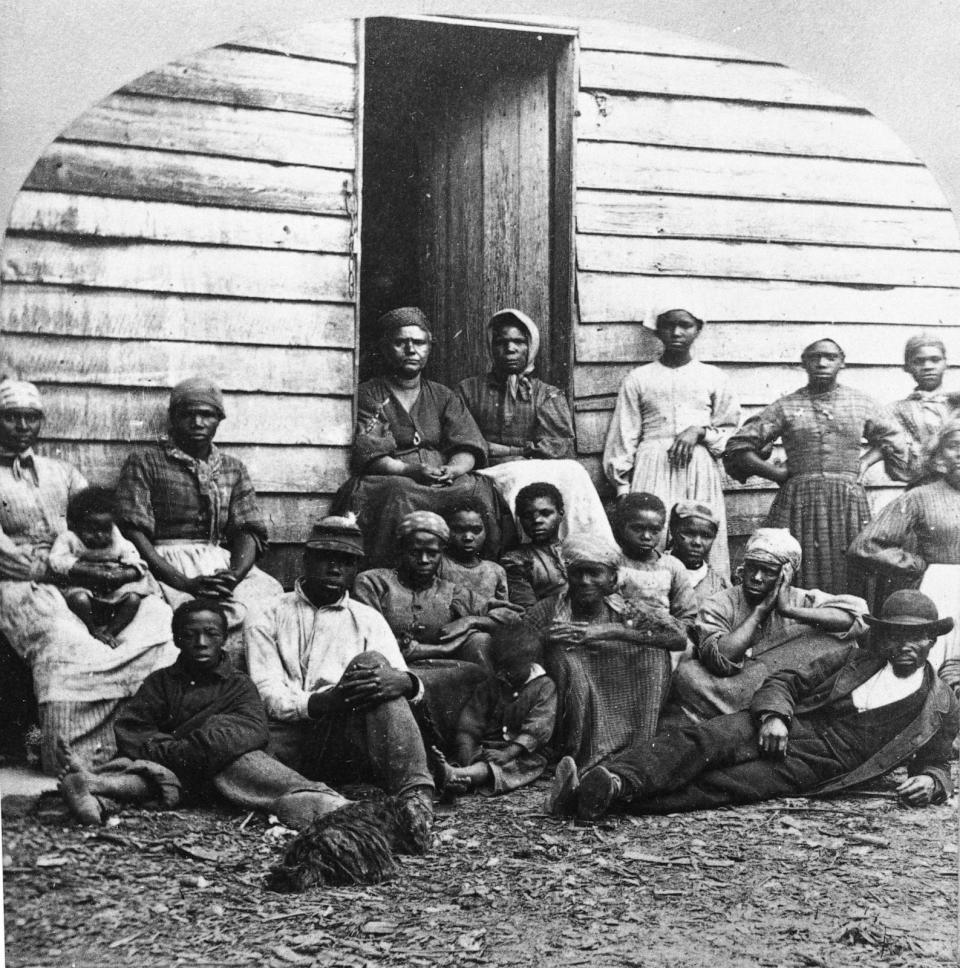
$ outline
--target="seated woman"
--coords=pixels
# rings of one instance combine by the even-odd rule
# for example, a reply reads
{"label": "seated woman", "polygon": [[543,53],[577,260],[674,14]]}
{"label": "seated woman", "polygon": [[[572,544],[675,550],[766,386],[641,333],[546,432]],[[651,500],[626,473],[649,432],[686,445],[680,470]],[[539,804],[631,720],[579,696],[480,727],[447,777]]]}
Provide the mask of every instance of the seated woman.
{"label": "seated woman", "polygon": [[242,627],[245,617],[284,592],[280,583],[254,566],[267,545],[267,528],[244,463],[221,452],[212,441],[225,414],[223,397],[219,388],[204,378],[189,378],[173,387],[169,404],[170,438],[155,448],[131,453],[123,466],[117,488],[117,520],[122,531],[140,553],[173,609],[196,596],[220,600],[229,614],[230,636],[225,650],[243,668]]}
{"label": "seated woman", "polygon": [[711,596],[730,587],[730,581],[709,563],[709,554],[719,531],[719,519],[707,505],[692,501],[682,501],[674,505],[670,513],[668,529],[668,554],[678,560],[686,568],[698,608]]}
{"label": "seated woman", "polygon": [[852,542],[848,555],[859,566],[883,576],[898,579],[899,583],[916,584],[936,605],[939,613],[954,618],[953,630],[939,639],[927,659],[956,693],[960,691],[960,418],[947,422],[933,437],[923,478],[931,482],[908,490],[888,505]]}
{"label": "seated woman", "polygon": [[172,662],[176,654],[170,634],[171,610],[158,595],[146,595],[129,624],[117,631],[115,649],[92,635],[82,620],[71,611],[55,583],[63,581],[74,587],[85,585],[101,594],[119,588],[127,577],[120,568],[114,577],[105,578],[101,568],[77,561],[61,576],[48,567],[49,552],[58,534],[66,530],[67,501],[88,486],[85,480],[70,464],[33,453],[44,420],[41,396],[34,385],[18,381],[0,381],[0,633],[31,670],[40,713],[42,768],[53,775],[63,766],[57,740],[62,737],[86,763],[109,761],[116,749],[112,723],[119,704],[134,693],[149,673]]}
{"label": "seated woman", "polygon": [[801,547],[786,529],[760,528],[750,538],[745,549],[741,584],[716,594],[702,604],[696,621],[698,641],[695,660],[684,662],[676,670],[671,699],[691,719],[698,721],[746,709],[752,697],[767,676],[782,669],[803,667],[812,660],[833,653],[843,653],[865,630],[866,601],[851,595],[831,595],[819,590],[805,590],[791,585],[801,563]]}
{"label": "seated woman", "polygon": [[365,571],[356,578],[353,594],[354,599],[374,608],[382,614],[399,642],[402,654],[408,663],[431,659],[462,659],[490,670],[491,633],[500,625],[515,623],[517,612],[509,603],[492,600],[442,578],[438,574],[444,549],[449,539],[449,527],[442,517],[430,511],[418,511],[405,516],[396,530],[395,539],[399,547],[399,565],[396,569],[382,568]]}
{"label": "seated woman", "polygon": [[398,523],[410,512],[435,508],[442,496],[445,503],[470,497],[479,501],[484,510],[484,524],[487,534],[486,555],[495,559],[501,553],[503,523],[509,524],[509,514],[491,481],[472,472],[486,463],[486,445],[473,418],[453,390],[421,377],[430,355],[432,337],[426,315],[418,308],[407,307],[389,311],[377,321],[380,334],[379,350],[386,369],[384,375],[364,382],[358,389],[358,422],[352,456],[354,476],[339,490],[334,502],[332,514],[355,513],[366,540],[368,566],[375,567],[393,566],[395,559],[394,537]]}
{"label": "seated woman", "polygon": [[585,469],[575,459],[574,430],[567,402],[561,390],[532,376],[540,343],[539,330],[530,317],[516,309],[504,309],[494,314],[487,325],[492,367],[487,375],[468,378],[459,384],[456,391],[474,418],[487,444],[489,466],[480,472],[494,480],[506,503],[512,508],[519,490],[532,482],[551,480],[563,494],[567,512],[561,534],[591,533],[612,541],[613,534],[598,494]]}
{"label": "seated woman", "polygon": [[590,536],[573,536],[562,544],[570,589],[544,599],[529,609],[524,618],[523,631],[537,630],[544,648],[544,668],[556,684],[558,707],[554,741],[555,753],[572,756],[581,770],[654,735],[671,677],[669,652],[683,650],[687,640],[683,630],[670,616],[649,612],[624,599],[616,590],[622,556],[616,546]]}

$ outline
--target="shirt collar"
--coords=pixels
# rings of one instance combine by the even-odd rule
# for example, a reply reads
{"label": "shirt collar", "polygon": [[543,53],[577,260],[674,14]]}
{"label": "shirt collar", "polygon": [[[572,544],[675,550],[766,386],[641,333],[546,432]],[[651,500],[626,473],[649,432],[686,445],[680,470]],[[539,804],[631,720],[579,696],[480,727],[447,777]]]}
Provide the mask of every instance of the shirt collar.
{"label": "shirt collar", "polygon": [[925,391],[919,389],[915,389],[908,395],[907,400],[940,404],[946,403],[947,395],[943,390]]}
{"label": "shirt collar", "polygon": [[523,685],[528,684],[536,679],[546,675],[546,672],[543,666],[538,663],[532,663],[529,674]]}

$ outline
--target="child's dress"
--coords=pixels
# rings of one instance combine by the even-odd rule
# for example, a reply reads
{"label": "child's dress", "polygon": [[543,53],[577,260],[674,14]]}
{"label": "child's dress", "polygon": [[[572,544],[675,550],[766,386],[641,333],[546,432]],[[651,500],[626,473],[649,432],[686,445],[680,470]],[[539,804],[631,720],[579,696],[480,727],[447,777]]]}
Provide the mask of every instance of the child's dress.
{"label": "child's dress", "polygon": [[[502,750],[512,743],[521,745],[525,751],[505,766],[489,763],[492,778],[479,787],[479,791],[487,796],[503,794],[532,783],[541,776],[547,764],[547,758],[541,751],[551,739],[555,725],[557,704],[556,687],[539,664],[533,663],[528,679],[518,691],[499,680],[489,679],[481,683],[461,712],[457,732],[469,736],[476,746]],[[480,762],[479,749],[472,762]]]}
{"label": "child's dress", "polygon": [[441,561],[439,577],[472,592],[482,599],[490,600],[495,599],[501,602],[509,601],[509,594],[507,576],[502,566],[493,561],[481,560],[473,567],[468,567],[444,554]]}
{"label": "child's dress", "polygon": [[[88,549],[74,532],[68,530],[59,534],[55,540],[48,559],[50,571],[65,577],[77,562],[87,563],[108,564],[136,569],[140,577],[117,588],[110,592],[93,594],[94,601],[104,604],[115,604],[128,595],[135,595],[140,598],[160,593],[159,587],[152,577],[134,545],[122,536],[118,528],[113,524],[110,545],[103,549]],[[62,587],[63,596],[67,598],[79,591],[89,591],[79,586]]]}
{"label": "child's dress", "polygon": [[549,544],[525,543],[501,556],[501,564],[507,576],[510,602],[527,609],[546,597],[565,591],[567,586],[566,568],[561,553],[560,541]]}
{"label": "child's dress", "polygon": [[[710,555],[711,564],[723,574],[730,573],[722,476],[719,460],[728,437],[736,428],[740,418],[740,409],[726,377],[717,367],[692,360],[683,366],[670,368],[657,361],[639,366],[628,374],[622,383],[603,452],[603,471],[619,496],[638,491],[653,493],[669,508],[679,501],[692,500],[704,503],[714,509],[719,519],[718,533]],[[704,439],[694,447],[692,458],[686,467],[672,467],[667,454],[676,437],[690,426],[704,427]]]}
{"label": "child's dress", "polygon": [[[686,568],[686,573],[692,586],[698,610],[703,602],[717,593],[731,587],[731,582],[712,567],[708,562],[704,562],[699,568],[693,569]],[[674,557],[669,552],[667,557]]]}

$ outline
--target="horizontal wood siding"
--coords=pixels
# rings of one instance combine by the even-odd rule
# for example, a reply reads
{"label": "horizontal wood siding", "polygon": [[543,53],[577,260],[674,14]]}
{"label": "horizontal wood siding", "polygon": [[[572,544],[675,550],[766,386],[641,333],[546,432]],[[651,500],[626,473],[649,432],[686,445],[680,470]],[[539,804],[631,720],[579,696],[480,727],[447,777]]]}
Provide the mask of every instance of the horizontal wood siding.
{"label": "horizontal wood siding", "polygon": [[157,68],[106,98],[75,120],[39,159],[14,205],[2,254],[0,308],[4,341],[1,368],[41,384],[47,410],[44,449],[76,463],[94,481],[110,483],[132,446],[154,446],[164,432],[169,388],[187,375],[206,374],[224,387],[227,416],[217,440],[246,463],[263,500],[274,543],[266,563],[288,585],[296,568],[296,546],[347,476],[354,407],[356,348],[350,205],[356,171],[357,59],[354,22],[342,21],[276,35],[257,33]]}
{"label": "horizontal wood siding", "polygon": [[[897,137],[864,110],[789,69],[731,51],[636,26],[584,23],[580,30],[580,83],[576,162],[576,239],[579,324],[575,333],[574,405],[579,454],[602,487],[600,456],[620,381],[633,366],[656,357],[660,345],[642,322],[655,309],[686,306],[709,321],[697,345],[696,356],[728,371],[747,415],[806,382],[798,361],[802,346],[824,335],[838,340],[848,353],[841,380],[888,402],[906,396],[913,384],[901,368],[903,343],[910,335],[931,328],[944,339],[951,360],[960,360],[960,243],[956,222],[932,176]],[[765,515],[776,489],[756,477],[744,487],[726,480],[731,534],[748,533]],[[871,500],[879,506],[897,491],[876,467],[871,472]],[[950,372],[946,384],[958,389],[960,380]]]}

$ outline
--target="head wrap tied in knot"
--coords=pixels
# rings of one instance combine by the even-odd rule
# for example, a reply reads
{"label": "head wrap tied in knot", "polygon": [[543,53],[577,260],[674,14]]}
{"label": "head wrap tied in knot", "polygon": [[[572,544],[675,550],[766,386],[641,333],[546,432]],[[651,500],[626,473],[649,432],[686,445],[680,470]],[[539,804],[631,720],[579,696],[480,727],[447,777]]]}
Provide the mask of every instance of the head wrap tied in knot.
{"label": "head wrap tied in knot", "polygon": [[621,549],[602,538],[585,534],[579,534],[567,538],[561,545],[561,555],[566,566],[570,568],[586,564],[602,565],[616,570],[621,566],[623,559]]}
{"label": "head wrap tied in knot", "polygon": [[760,528],[755,531],[748,540],[744,555],[744,559],[779,566],[789,563],[795,572],[799,569],[801,560],[801,546],[786,528]]}
{"label": "head wrap tied in knot", "polygon": [[200,377],[191,377],[180,382],[171,391],[169,406],[169,412],[173,413],[186,406],[207,406],[215,410],[221,420],[225,418],[224,400],[220,388],[210,380]]}
{"label": "head wrap tied in knot", "polygon": [[380,317],[377,322],[377,330],[381,339],[388,339],[401,329],[408,326],[416,326],[422,329],[432,338],[429,319],[423,311],[417,307],[401,307],[389,311]]}
{"label": "head wrap tied in knot", "polygon": [[670,530],[675,531],[677,526],[682,520],[697,519],[703,520],[712,525],[716,532],[719,528],[719,520],[716,514],[709,506],[696,501],[684,500],[676,503],[670,513]]}
{"label": "head wrap tied in knot", "polygon": [[30,382],[4,379],[0,383],[0,412],[12,410],[31,410],[43,413],[43,407],[39,391],[35,385]]}
{"label": "head wrap tied in knot", "polygon": [[420,531],[432,534],[439,538],[444,545],[448,542],[450,534],[446,521],[439,515],[433,512],[423,510],[410,513],[401,520],[397,527],[396,535],[398,542],[408,535]]}
{"label": "head wrap tied in knot", "polygon": [[528,375],[533,371],[540,346],[540,336],[538,328],[530,317],[517,309],[509,308],[498,311],[492,316],[488,325],[488,332],[491,354],[493,349],[493,341],[498,330],[504,326],[514,325],[525,331],[528,342],[528,355],[526,367],[521,374],[510,374],[505,383],[507,392],[504,409],[504,420],[509,421],[512,416],[517,398],[529,402],[532,397],[532,384]]}

